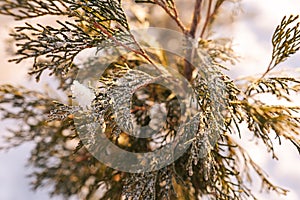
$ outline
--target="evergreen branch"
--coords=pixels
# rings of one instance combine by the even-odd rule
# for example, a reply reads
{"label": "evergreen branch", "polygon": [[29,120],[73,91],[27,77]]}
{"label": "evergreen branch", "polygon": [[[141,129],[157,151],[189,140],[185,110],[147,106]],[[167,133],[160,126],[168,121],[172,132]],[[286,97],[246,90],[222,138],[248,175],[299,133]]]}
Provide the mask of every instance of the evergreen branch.
{"label": "evergreen branch", "polygon": [[[121,6],[121,4],[119,0],[93,0],[95,1],[80,0],[79,2],[75,2],[71,0],[63,0],[66,2],[70,4],[70,9],[79,12],[81,9],[85,11],[84,15],[87,15],[88,19],[96,22],[99,23],[110,21],[114,21],[119,25],[115,28],[121,27],[125,28],[127,31],[129,28],[125,14]],[[107,29],[110,26],[104,25]],[[81,14],[83,13],[78,13]],[[86,21],[89,22],[91,21]]]}
{"label": "evergreen branch", "polygon": [[[136,0],[135,3],[151,3],[159,6],[171,17],[186,36],[194,39],[186,53],[186,60],[195,61],[198,65],[193,67],[188,63],[184,66],[172,57],[175,67],[183,67],[184,75],[191,83],[196,96],[196,104],[202,109],[184,128],[195,134],[190,148],[177,160],[171,165],[153,172],[132,174],[115,170],[101,164],[84,148],[84,141],[93,146],[98,153],[107,153],[107,147],[99,145],[99,132],[85,133],[79,138],[78,132],[87,127],[88,123],[97,121],[101,123],[105,135],[111,142],[127,151],[136,152],[147,152],[154,149],[158,149],[170,144],[176,135],[181,122],[181,107],[174,92],[153,83],[158,77],[168,81],[174,80],[166,70],[157,65],[156,60],[164,64],[168,63],[168,52],[151,50],[146,51],[140,46],[131,33],[120,0],[53,0],[0,0],[0,14],[12,16],[17,20],[33,18],[47,15],[68,17],[68,21],[57,21],[57,27],[27,24],[16,28],[16,33],[12,34],[19,48],[17,52],[18,58],[11,60],[18,63],[26,59],[33,59],[34,63],[30,73],[35,74],[38,80],[43,71],[49,70],[59,78],[62,87],[67,88],[74,79],[79,68],[73,64],[74,57],[84,49],[92,47],[102,48],[119,46],[129,51],[112,62],[110,56],[85,63],[105,70],[101,77],[94,78],[101,83],[99,88],[94,88],[90,107],[83,111],[80,106],[61,104],[44,94],[26,89],[22,87],[17,88],[9,85],[0,86],[0,112],[3,119],[21,121],[21,126],[10,130],[12,136],[8,138],[9,145],[16,146],[26,141],[37,141],[29,161],[37,170],[32,174],[34,190],[49,183],[55,183],[51,195],[63,194],[66,199],[75,194],[81,194],[84,199],[98,198],[97,192],[104,192],[100,199],[189,199],[196,200],[204,196],[224,200],[230,200],[256,198],[245,183],[253,181],[249,170],[253,169],[262,181],[264,187],[285,195],[286,190],[273,185],[263,171],[252,159],[242,147],[230,138],[227,132],[233,132],[234,125],[240,134],[239,123],[245,121],[255,137],[262,140],[275,157],[270,133],[274,132],[280,141],[282,137],[288,139],[300,150],[299,128],[300,118],[296,115],[300,111],[299,107],[267,105],[252,98],[257,94],[271,93],[280,98],[290,99],[291,92],[298,92],[300,88],[300,80],[284,77],[262,78],[252,84],[247,83],[246,93],[241,93],[231,79],[219,70],[222,61],[233,61],[233,53],[227,42],[221,40],[205,41],[196,35],[199,24],[204,23],[199,35],[203,37],[213,22],[220,7],[226,0],[209,0],[207,4],[200,0],[196,0],[191,27],[188,31],[179,19],[174,0]],[[300,45],[298,25],[288,28],[297,18],[292,16],[288,19],[284,18],[273,35],[273,55],[266,74],[298,50]],[[164,125],[151,124],[151,128],[162,128],[158,133],[147,139],[136,138],[128,135],[120,129],[120,125],[130,130],[133,125],[127,122],[133,116],[135,125],[149,126],[152,119],[164,121]],[[133,69],[146,63],[151,63],[158,70],[149,75]],[[87,67],[81,72],[79,79],[84,80],[88,77],[94,77],[94,69]],[[112,164],[120,162],[118,152],[110,152]],[[162,111],[167,113],[165,121],[157,116]],[[206,10],[205,20],[201,21],[202,10]],[[148,116],[150,107],[156,116]],[[193,70],[197,71],[197,77],[192,77]],[[134,100],[134,105],[130,108],[130,100]],[[165,154],[158,159],[165,159]]]}
{"label": "evergreen branch", "polygon": [[[12,34],[15,40],[21,43],[17,44],[19,48],[16,54],[21,57],[10,60],[17,63],[29,58],[34,58],[33,68],[29,74],[35,74],[38,81],[44,70],[49,69],[51,73],[56,75],[68,73],[70,69],[74,68],[73,61],[76,55],[84,49],[101,45],[101,43],[122,32],[128,32],[128,26],[126,18],[121,7],[120,2],[114,0],[98,1],[88,1],[82,0],[78,2],[64,0],[58,1],[64,6],[58,6],[57,3],[50,1],[39,1],[42,8],[38,6],[33,8],[33,4],[38,2],[30,0],[28,1],[15,3],[11,1],[6,1],[4,8],[6,14],[10,15],[16,8],[22,13],[35,13],[27,16],[15,14],[15,17],[22,19],[28,17],[35,17],[42,16],[49,12],[50,16],[55,13],[68,14],[68,17],[72,17],[73,21],[57,22],[60,27],[58,28],[40,25],[34,26],[26,22],[24,26],[16,27],[16,33]],[[113,21],[117,23],[116,28],[110,25]],[[101,29],[98,28],[101,24]]]}
{"label": "evergreen branch", "polygon": [[238,57],[235,53],[232,47],[231,40],[224,38],[220,38],[218,39],[210,40],[200,39],[198,43],[198,48],[206,49],[207,53],[209,54],[212,59],[214,63],[219,64],[220,66],[221,67],[227,70],[228,70],[226,67],[222,66],[222,63],[227,62],[228,62],[233,65],[238,61]]}
{"label": "evergreen branch", "polygon": [[159,77],[153,77],[147,74],[142,71],[136,70],[128,70],[128,72],[121,78],[118,81],[109,91],[109,95],[111,98],[114,112],[116,113],[116,120],[115,118],[116,123],[124,129],[124,130],[132,132],[136,131],[134,125],[135,124],[131,121],[132,117],[130,112],[131,96],[140,88],[151,83],[156,79]]}
{"label": "evergreen branch", "polygon": [[274,95],[278,98],[283,98],[289,101],[291,101],[289,96],[291,92],[299,92],[300,82],[300,80],[294,78],[286,77],[271,77],[269,78],[261,79],[258,81],[249,85],[245,93],[247,96],[252,97],[257,94],[270,93]]}
{"label": "evergreen branch", "polygon": [[[64,22],[56,21],[62,28],[55,28],[38,24],[37,26],[33,26],[27,23],[24,24],[27,26],[17,27],[16,28],[17,33],[11,34],[19,43],[16,45],[21,48],[19,48],[16,54],[21,57],[9,60],[18,63],[29,58],[34,58],[33,68],[29,74],[36,74],[36,79],[39,80],[40,76],[45,69],[50,69],[54,73],[61,73],[66,74],[72,67],[72,63],[75,56],[81,51],[86,48],[97,45],[99,41],[103,40],[103,38],[96,37],[92,37],[86,33],[79,25],[72,23],[68,22],[62,23]],[[31,34],[26,34],[29,30]]]}
{"label": "evergreen branch", "polygon": [[30,18],[34,18],[47,15],[53,15],[70,16],[71,14],[68,8],[68,5],[62,0],[55,0],[51,1],[43,0],[25,0],[19,1],[5,0],[1,0],[2,4],[0,4],[0,14],[12,16],[17,20],[21,20]]}
{"label": "evergreen branch", "polygon": [[280,25],[278,25],[272,37],[272,44],[273,46],[272,57],[267,69],[263,74],[261,78],[265,77],[269,72],[275,68],[278,64],[283,62],[289,57],[294,54],[299,50],[300,46],[300,33],[299,22],[295,25],[291,27],[290,26],[299,18],[299,14],[295,16],[291,15],[287,18],[286,15],[282,20]]}
{"label": "evergreen branch", "polygon": [[[120,193],[114,191],[117,187],[120,192],[121,189],[119,173],[113,173],[114,170],[107,167],[98,162],[89,154],[85,148],[80,148],[79,138],[75,130],[72,112],[76,112],[73,107],[57,103],[55,108],[53,105],[53,99],[42,93],[29,90],[23,87],[14,87],[10,85],[0,85],[0,109],[2,120],[15,120],[20,125],[8,130],[11,134],[6,139],[9,147],[1,147],[1,149],[9,149],[29,141],[35,141],[37,146],[32,150],[29,160],[29,164],[33,166],[35,170],[29,177],[33,179],[31,183],[32,188],[36,189],[52,183],[54,179],[56,181],[50,195],[63,195],[66,199],[82,192],[86,186],[87,180],[94,179],[93,185],[90,185],[87,196],[93,195],[98,188],[98,183],[105,182],[105,184],[110,184],[115,187],[106,191],[112,197],[116,199],[120,199]],[[76,155],[71,144],[78,144]],[[49,113],[54,117],[49,121],[47,117]],[[86,168],[87,164],[94,168]],[[55,110],[56,108],[61,110]]]}
{"label": "evergreen branch", "polygon": [[260,138],[264,143],[267,146],[268,150],[272,152],[273,158],[277,158],[274,152],[273,144],[269,135],[273,130],[276,134],[276,136],[280,143],[280,137],[284,137],[284,138],[292,141],[299,145],[300,144],[299,133],[299,128],[300,118],[295,114],[300,112],[300,108],[298,107],[281,106],[273,105],[265,105],[261,102],[257,100],[251,104],[246,100],[240,101],[232,102],[231,103],[237,105],[234,107],[239,107],[242,111],[242,119],[246,118],[245,119],[248,125],[249,130],[254,133],[255,137]]}

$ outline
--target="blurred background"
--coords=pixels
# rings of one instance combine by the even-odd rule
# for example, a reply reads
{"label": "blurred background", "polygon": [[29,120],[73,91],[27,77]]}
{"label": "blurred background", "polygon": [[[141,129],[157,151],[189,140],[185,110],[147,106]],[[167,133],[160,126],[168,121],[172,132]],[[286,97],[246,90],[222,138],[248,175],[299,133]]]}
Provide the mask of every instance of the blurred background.
{"label": "blurred background", "polygon": [[[237,53],[239,57],[239,63],[232,67],[228,75],[233,78],[237,78],[241,76],[260,74],[264,72],[270,60],[272,51],[271,40],[272,34],[284,15],[296,14],[300,14],[300,4],[299,0],[291,0],[287,1],[279,0],[241,0],[240,2],[227,5],[234,9],[227,12],[226,20],[220,21],[220,29],[216,29],[214,35],[221,37],[227,37],[232,39],[233,48]],[[296,148],[288,141],[283,140],[281,145],[276,142],[274,142],[276,152],[279,160],[273,160],[262,144],[251,141],[252,138],[243,137],[240,141],[245,144],[249,153],[257,163],[263,167],[274,183],[283,187],[290,191],[287,196],[277,196],[276,193],[266,194],[259,194],[260,184],[260,180],[254,180],[253,187],[256,189],[259,199],[294,200],[300,200],[300,157]],[[35,192],[30,189],[30,179],[25,177],[33,170],[26,165],[34,144],[27,143],[6,152],[0,151],[0,200],[17,200],[30,199],[32,200],[63,199],[59,197],[49,197],[48,193],[51,188],[46,188]],[[12,27],[22,22],[14,22],[12,18],[0,15],[0,50],[0,84],[6,84],[21,85],[39,90],[43,90],[46,81],[37,83],[27,77],[27,69],[30,64],[25,62],[16,65],[7,61],[14,50],[9,44],[9,33]],[[295,74],[289,74],[292,76],[299,72],[300,64],[300,51],[286,62],[279,66],[281,69],[290,68],[294,69]],[[183,17],[189,19],[189,17],[194,0],[184,1],[180,8],[180,12]],[[5,127],[14,124],[4,123],[0,123],[1,136],[7,134]],[[4,141],[0,139],[0,146]]]}

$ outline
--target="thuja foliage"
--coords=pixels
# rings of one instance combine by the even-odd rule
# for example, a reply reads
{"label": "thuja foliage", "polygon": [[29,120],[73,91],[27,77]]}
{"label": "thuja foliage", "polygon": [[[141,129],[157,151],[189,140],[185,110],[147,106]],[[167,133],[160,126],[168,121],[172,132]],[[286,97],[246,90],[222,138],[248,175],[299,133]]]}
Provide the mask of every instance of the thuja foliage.
{"label": "thuja foliage", "polygon": [[[99,85],[95,90],[89,114],[92,118],[103,120],[105,134],[115,145],[132,152],[146,152],[161,148],[169,142],[177,135],[181,112],[176,96],[172,91],[157,84],[150,84],[153,77],[162,78],[158,75],[150,76],[134,68],[143,64],[150,64],[157,68],[157,64],[168,65],[180,72],[192,86],[196,96],[193,100],[199,108],[197,129],[190,141],[191,145],[185,153],[173,163],[161,169],[149,172],[133,173],[118,171],[103,164],[93,157],[84,144],[97,141],[97,133],[79,139],[78,129],[75,125],[76,113],[81,111],[80,105],[72,105],[71,96],[68,102],[49,96],[47,92],[43,93],[19,86],[0,85],[0,111],[2,120],[14,120],[21,122],[19,126],[10,128],[11,135],[7,139],[7,149],[33,140],[36,144],[28,163],[36,169],[31,175],[33,189],[37,189],[49,184],[54,186],[51,195],[63,195],[66,199],[75,195],[82,199],[200,199],[205,196],[212,199],[247,199],[256,197],[249,186],[255,173],[261,180],[263,188],[283,194],[288,191],[273,184],[262,170],[232,136],[238,134],[242,139],[244,134],[253,134],[254,138],[262,141],[275,159],[273,141],[287,139],[300,151],[299,129],[300,125],[299,116],[300,107],[281,104],[269,104],[261,100],[261,95],[269,94],[272,98],[291,102],[291,95],[297,94],[300,89],[300,80],[295,77],[276,75],[269,73],[278,65],[297,52],[300,46],[300,30],[297,16],[285,16],[277,27],[272,38],[273,50],[269,66],[266,66],[266,72],[260,76],[234,80],[227,76],[226,66],[235,62],[236,57],[227,40],[213,37],[210,30],[214,28],[216,20],[224,5],[233,1],[219,0],[195,1],[191,24],[185,24],[181,21],[176,2],[172,0],[123,1],[119,0],[52,0],[0,0],[0,14],[7,15],[24,22],[22,26],[15,27],[15,31],[11,34],[17,46],[16,57],[10,61],[18,63],[28,59],[34,61],[29,72],[38,82],[42,73],[49,73],[59,81],[59,89],[69,95],[71,86],[77,76],[79,68],[74,59],[83,50],[94,47],[100,51],[104,44],[125,48],[129,53],[121,56],[109,65],[102,76],[97,78]],[[182,59],[166,60],[167,52],[146,50],[136,41],[131,31],[131,26],[140,27],[147,26],[151,17],[145,13],[143,18],[130,7],[150,12],[151,9],[162,9],[171,22],[176,25],[175,29],[182,32],[187,38],[195,39],[198,43],[188,46]],[[154,108],[156,113],[167,113],[163,128],[151,138],[141,139],[129,135],[120,128],[120,124],[129,130],[134,125],[128,122],[128,118],[133,117],[136,124],[143,126],[151,124],[150,115]],[[125,100],[126,96],[118,96],[121,87],[132,96],[131,115],[126,116]],[[39,19],[44,17],[55,17],[57,24],[28,23],[29,19]],[[245,132],[240,129],[242,123],[246,123],[249,131]],[[199,66],[194,66],[186,60],[196,60]],[[119,99],[111,99],[111,92]],[[83,77],[92,73],[87,70]],[[100,147],[102,151],[106,151],[105,147]],[[106,63],[111,60],[107,56]],[[275,132],[276,138],[271,137]],[[92,62],[100,64],[97,60]]]}

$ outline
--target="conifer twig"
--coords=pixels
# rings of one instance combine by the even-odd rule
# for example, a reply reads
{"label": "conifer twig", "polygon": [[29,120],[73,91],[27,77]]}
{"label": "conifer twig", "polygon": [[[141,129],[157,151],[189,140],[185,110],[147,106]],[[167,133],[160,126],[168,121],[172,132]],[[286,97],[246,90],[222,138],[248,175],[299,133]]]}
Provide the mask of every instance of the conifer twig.
{"label": "conifer twig", "polygon": [[184,25],[181,21],[178,16],[178,12],[175,5],[173,1],[171,1],[172,3],[173,10],[172,8],[173,14],[170,9],[171,8],[169,8],[163,3],[158,0],[154,0],[155,3],[164,9],[167,14],[172,18],[184,34],[185,32],[186,34],[187,30]]}
{"label": "conifer twig", "polygon": [[136,45],[138,46],[139,50],[136,50],[126,45],[119,41],[115,38],[114,38],[112,34],[108,32],[105,28],[102,27],[102,25],[96,22],[94,22],[94,26],[99,29],[111,39],[118,45],[123,47],[128,50],[133,52],[134,53],[143,57],[144,58],[152,65],[158,70],[161,71],[160,69],[151,59],[140,46],[136,40],[135,39],[133,35],[130,35]]}

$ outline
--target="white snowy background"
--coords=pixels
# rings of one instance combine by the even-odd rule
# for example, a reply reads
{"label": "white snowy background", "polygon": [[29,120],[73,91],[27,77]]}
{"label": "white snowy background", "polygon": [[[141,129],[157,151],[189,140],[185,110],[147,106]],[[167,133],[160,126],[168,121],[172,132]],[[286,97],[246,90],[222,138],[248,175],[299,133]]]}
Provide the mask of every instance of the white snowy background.
{"label": "white snowy background", "polygon": [[[236,20],[228,30],[223,30],[233,39],[234,49],[238,52],[241,57],[240,62],[232,69],[231,76],[236,77],[246,75],[256,74],[264,72],[270,59],[271,51],[271,37],[275,28],[280,22],[284,15],[296,14],[300,14],[300,0],[242,0],[236,13]],[[247,150],[257,163],[262,166],[269,175],[272,181],[290,191],[287,196],[279,196],[273,193],[267,195],[258,193],[259,199],[292,200],[300,200],[300,157],[295,147],[289,142],[284,140],[281,146],[275,142],[275,150],[279,158],[278,161],[271,159],[271,155],[266,152],[266,150],[262,144],[257,145],[249,138],[245,137],[248,141],[243,143],[247,144]],[[21,200],[28,199],[35,200],[60,199],[60,197],[50,198],[47,194],[50,188],[47,188],[34,192],[30,190],[29,180],[25,176],[33,170],[26,166],[26,161],[30,155],[33,144],[26,144],[6,152],[0,152],[0,200]],[[5,41],[9,32],[9,28],[14,23],[12,19],[8,17],[0,16],[0,50],[0,84],[8,83],[16,85],[23,85],[37,88],[42,87],[25,77],[26,73],[26,62],[21,65],[16,65],[7,62],[8,57],[5,47]],[[289,67],[294,68],[300,67],[300,53],[298,53],[279,67],[285,68]],[[5,126],[10,124],[5,124],[0,121],[0,136],[5,134]],[[257,179],[252,185],[259,191],[261,182]]]}

